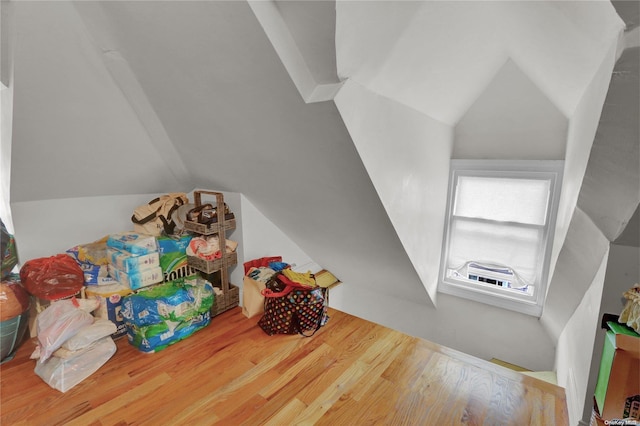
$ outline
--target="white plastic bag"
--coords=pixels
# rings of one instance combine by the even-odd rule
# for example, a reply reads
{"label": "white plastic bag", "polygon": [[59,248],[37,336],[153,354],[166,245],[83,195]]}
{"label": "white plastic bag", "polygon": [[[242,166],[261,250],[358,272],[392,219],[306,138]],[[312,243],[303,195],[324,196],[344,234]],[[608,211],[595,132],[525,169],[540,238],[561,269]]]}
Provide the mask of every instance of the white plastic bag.
{"label": "white plastic bag", "polygon": [[79,330],[87,325],[92,324],[94,320],[93,316],[85,310],[81,309],[75,299],[55,301],[37,316],[37,335],[39,346],[30,358],[39,358],[39,362],[44,362],[68,339],[76,334]]}
{"label": "white plastic bag", "polygon": [[88,377],[96,371],[110,359],[116,351],[116,345],[111,337],[105,337],[95,342],[90,346],[80,351],[81,354],[68,359],[53,357],[44,362],[37,362],[35,369],[35,373],[54,389],[65,392],[73,387]]}
{"label": "white plastic bag", "polygon": [[117,331],[117,326],[109,320],[105,319],[95,319],[93,323],[83,327],[74,335],[64,342],[61,346],[61,348],[69,351],[76,351],[87,347],[95,341],[107,336],[109,336]]}

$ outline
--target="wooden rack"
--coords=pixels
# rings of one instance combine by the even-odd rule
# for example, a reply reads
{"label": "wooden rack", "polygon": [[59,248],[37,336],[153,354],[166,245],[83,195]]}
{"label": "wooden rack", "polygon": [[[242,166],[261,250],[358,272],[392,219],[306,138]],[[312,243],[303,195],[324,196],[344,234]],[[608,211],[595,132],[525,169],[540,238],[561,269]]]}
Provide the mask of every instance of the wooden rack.
{"label": "wooden rack", "polygon": [[188,264],[192,267],[206,274],[210,274],[215,272],[220,271],[220,277],[222,296],[216,295],[214,305],[211,312],[212,317],[239,305],[239,288],[229,282],[228,268],[233,265],[237,264],[237,252],[226,252],[226,231],[235,229],[236,225],[235,217],[231,213],[231,217],[225,217],[225,206],[223,194],[219,192],[207,191],[194,191],[194,199],[196,208],[202,206],[202,194],[210,195],[215,197],[216,201],[215,205],[217,217],[217,222],[209,224],[204,224],[188,220],[185,221],[185,229],[195,234],[202,236],[218,235],[221,255],[220,259],[216,259],[211,261],[203,259],[197,256],[188,256]]}

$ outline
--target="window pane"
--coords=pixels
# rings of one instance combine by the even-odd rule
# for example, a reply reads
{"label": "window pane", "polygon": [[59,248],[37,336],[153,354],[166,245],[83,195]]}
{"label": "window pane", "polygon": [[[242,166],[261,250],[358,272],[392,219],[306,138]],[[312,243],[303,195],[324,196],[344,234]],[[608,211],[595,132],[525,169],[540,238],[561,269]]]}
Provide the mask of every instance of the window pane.
{"label": "window pane", "polygon": [[513,268],[527,283],[535,284],[539,249],[543,236],[543,230],[536,228],[520,227],[516,225],[499,224],[473,221],[458,218],[453,220],[451,228],[451,235],[447,268],[458,269],[468,261],[485,262],[503,265]]}
{"label": "window pane", "polygon": [[458,180],[454,210],[454,215],[475,218],[479,218],[500,221],[506,221],[537,225],[545,224],[550,185],[548,180],[460,176]]}

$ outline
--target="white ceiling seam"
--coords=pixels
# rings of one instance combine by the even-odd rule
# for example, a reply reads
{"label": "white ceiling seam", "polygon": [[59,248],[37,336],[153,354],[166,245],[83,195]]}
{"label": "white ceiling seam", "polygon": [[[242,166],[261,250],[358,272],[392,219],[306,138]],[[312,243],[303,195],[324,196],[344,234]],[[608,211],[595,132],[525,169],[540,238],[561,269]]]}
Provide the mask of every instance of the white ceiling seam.
{"label": "white ceiling seam", "polygon": [[147,133],[158,153],[164,160],[168,169],[180,185],[173,190],[190,191],[193,187],[192,176],[181,157],[173,142],[167,133],[162,122],[155,111],[145,92],[126,59],[115,48],[116,44],[104,29],[105,27],[94,20],[103,18],[100,14],[101,8],[84,8],[82,2],[74,2],[73,4],[89,36],[94,42],[98,50],[102,52],[102,58],[106,67],[114,82],[132,108]]}
{"label": "white ceiling seam", "polygon": [[640,57],[640,48],[625,49],[614,66],[612,76],[604,103],[598,127],[591,150],[587,167],[577,203],[579,207],[588,214],[610,241],[615,241],[623,232],[636,211],[640,202],[640,96],[640,77],[638,73],[638,65]]}
{"label": "white ceiling seam", "polygon": [[336,18],[336,0],[306,0],[302,1],[274,0],[282,17],[304,58],[307,65],[315,80],[320,84],[340,83],[337,73],[335,46]]}
{"label": "white ceiling seam", "polygon": [[342,83],[319,84],[314,77],[281,15],[280,11],[273,0],[248,0],[247,2],[261,25],[303,99],[307,103],[321,102],[332,100],[342,85]]}
{"label": "white ceiling seam", "polygon": [[[97,47],[73,4],[69,2],[17,2],[13,4],[16,29],[16,38],[13,58],[15,67],[12,159],[11,202],[16,202],[101,195],[155,193],[165,190],[178,190],[184,187],[172,174],[131,105],[120,90],[106,67],[102,50]],[[42,162],[50,171],[46,179],[33,180],[41,172],[36,170]]]}

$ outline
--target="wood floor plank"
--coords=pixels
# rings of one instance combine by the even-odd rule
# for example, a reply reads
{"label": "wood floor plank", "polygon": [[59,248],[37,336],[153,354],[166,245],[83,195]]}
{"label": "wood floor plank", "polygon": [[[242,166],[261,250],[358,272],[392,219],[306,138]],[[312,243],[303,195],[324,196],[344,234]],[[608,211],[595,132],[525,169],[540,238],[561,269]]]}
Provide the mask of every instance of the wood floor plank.
{"label": "wood floor plank", "polygon": [[356,425],[381,424],[385,424],[383,421],[388,412],[385,408],[389,404],[388,394],[386,393],[387,387],[393,387],[393,384],[381,378],[371,384],[367,397],[359,401],[354,400],[348,392],[345,393],[336,401],[332,405],[316,423],[318,425],[342,425],[351,424]]}
{"label": "wood floor plank", "polygon": [[464,425],[481,425],[486,413],[488,404],[490,400],[490,395],[492,380],[491,374],[477,367],[472,367],[469,371],[469,375],[464,385],[466,401],[457,400],[457,395],[453,394],[456,398],[451,405],[454,407],[464,406],[461,416],[461,420]]}
{"label": "wood floor plank", "polygon": [[455,392],[450,393],[449,397],[443,405],[441,414],[439,417],[439,422],[457,422],[468,425],[477,425],[482,424],[482,420],[485,416],[487,411],[486,407],[490,400],[489,397],[493,378],[490,373],[473,366],[469,367],[465,366],[461,371],[458,379],[455,384]]}
{"label": "wood floor plank", "polygon": [[[123,410],[132,405],[132,401],[136,401],[148,397],[164,384],[170,381],[171,377],[167,374],[161,373],[126,393],[114,397],[114,398],[98,407],[87,412],[82,415],[70,420],[66,423],[70,426],[83,426],[100,419],[114,412]],[[43,422],[38,424],[44,424],[47,422]]]}
{"label": "wood floor plank", "polygon": [[366,373],[368,366],[360,361],[356,361],[333,383],[319,395],[317,399],[312,402],[305,410],[296,417],[293,423],[312,424],[317,422],[328,409],[346,392],[351,389],[354,384]]}
{"label": "wood floor plank", "polygon": [[35,361],[28,358],[35,345],[31,339],[21,345],[14,359],[0,366],[0,424],[5,425],[164,425],[287,425],[291,424],[346,425],[419,425],[452,424],[477,425],[567,425],[568,421],[564,389],[433,343],[413,337],[332,309],[330,322],[312,337],[278,335],[269,337],[257,325],[258,318],[246,319],[237,307],[214,318],[209,326],[190,337],[155,354],[143,354],[123,339],[116,341],[117,352],[103,367],[65,394],[52,389],[34,373]]}
{"label": "wood floor plank", "polygon": [[[360,401],[368,397],[373,386],[381,379],[384,372],[397,357],[401,353],[403,345],[398,342],[402,339],[398,339],[389,343],[388,340],[382,347],[376,348],[378,351],[375,358],[368,360],[364,357],[363,361],[368,363],[370,367],[365,374],[349,393],[349,397],[356,401]],[[368,352],[368,355],[372,354]]]}
{"label": "wood floor plank", "polygon": [[273,381],[258,393],[267,400],[300,375],[309,375],[314,364],[321,364],[320,369],[323,373],[325,369],[325,363],[322,359],[327,357],[332,351],[331,347],[323,343],[312,351],[305,354],[304,358],[297,359],[295,363],[286,365],[290,366],[283,370],[281,365],[276,371],[280,373],[277,379]]}
{"label": "wood floor plank", "polygon": [[272,417],[264,423],[264,426],[275,426],[290,425],[294,424],[294,420],[307,406],[303,402],[296,398],[294,398],[285,405]]}

